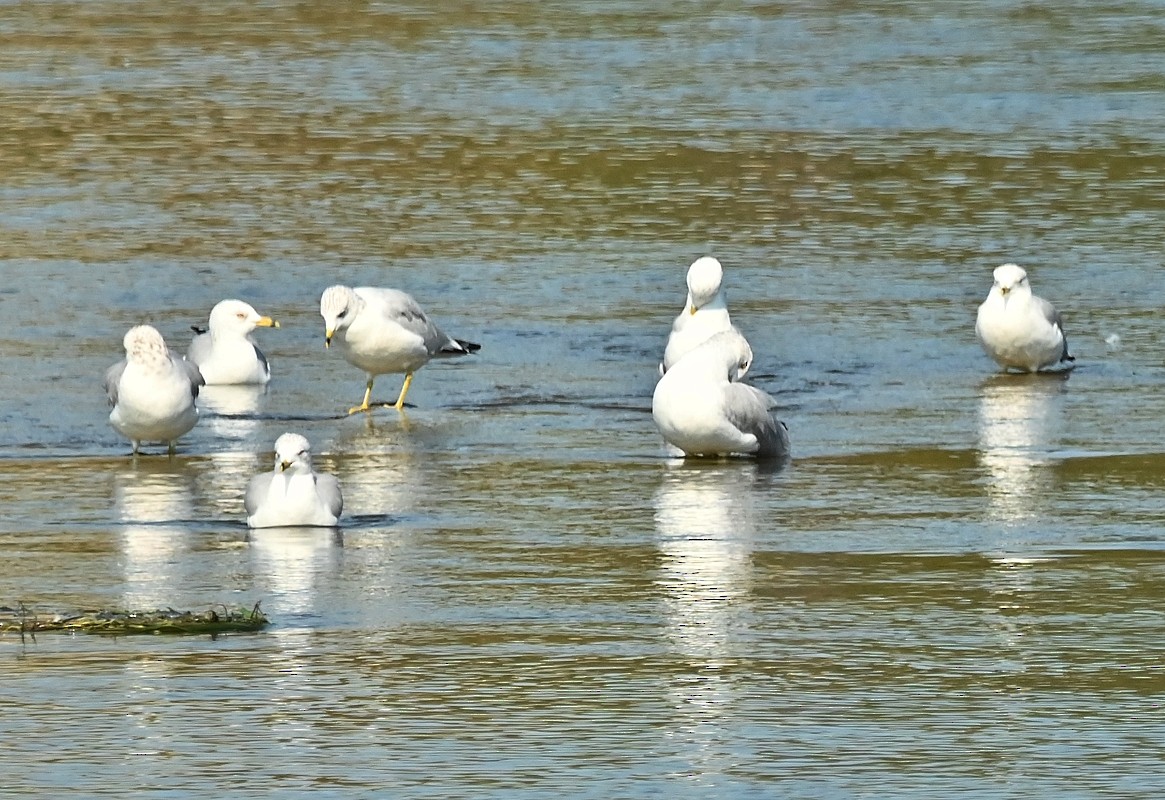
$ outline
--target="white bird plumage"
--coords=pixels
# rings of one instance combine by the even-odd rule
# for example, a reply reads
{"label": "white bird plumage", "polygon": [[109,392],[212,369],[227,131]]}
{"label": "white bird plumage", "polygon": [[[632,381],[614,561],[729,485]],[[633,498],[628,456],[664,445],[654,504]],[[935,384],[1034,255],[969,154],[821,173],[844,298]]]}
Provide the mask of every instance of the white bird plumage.
{"label": "white bird plumage", "polygon": [[691,456],[711,456],[744,454],[766,459],[785,459],[789,452],[789,438],[785,426],[774,418],[769,410],[775,402],[764,392],[740,381],[751,365],[753,354],[748,342],[735,330],[728,330],[714,335],[681,358],[660,379],[653,394],[652,411],[654,420],[665,441]]}
{"label": "white bird plumage", "polygon": [[209,314],[208,328],[204,331],[195,327],[196,334],[187,350],[187,359],[198,367],[207,385],[264,385],[269,382],[271,373],[268,361],[250,335],[258,327],[279,327],[279,323],[270,317],[261,315],[250,305],[239,300],[227,299],[216,304]]}
{"label": "white bird plumage", "polygon": [[349,410],[349,414],[368,410],[374,379],[379,374],[402,373],[405,377],[398,399],[392,407],[402,409],[415,372],[432,359],[467,355],[481,349],[479,344],[451,338],[438,328],[410,295],[395,289],[336,285],[326,289],[321,296],[320,311],[325,323],[325,345],[335,343],[346,360],[369,374],[362,404]]}
{"label": "white bird plumage", "polygon": [[275,442],[274,470],[254,476],[250,481],[244,499],[248,527],[254,528],[294,526],[335,526],[342,512],[343,500],[339,482],[333,475],[313,472],[309,441],[300,434],[284,433]]}
{"label": "white bird plumage", "polygon": [[123,338],[126,358],[107,369],[103,382],[112,410],[109,416],[111,426],[130,440],[134,454],[138,453],[142,442],[164,442],[172,455],[175,450],[177,440],[192,429],[198,420],[198,411],[195,401],[204,380],[196,365],[170,353],[161,334],[153,326],[141,325],[130,329]]}
{"label": "white bird plumage", "polygon": [[707,256],[695,260],[688,269],[686,280],[688,291],[685,307],[674,320],[660,367],[660,374],[664,374],[685,354],[715,334],[733,329],[722,288],[723,270],[721,263],[713,257]]}
{"label": "white bird plumage", "polygon": [[1075,360],[1069,352],[1060,314],[1050,302],[1033,294],[1026,271],[1014,263],[1007,263],[996,268],[993,273],[994,283],[986,299],[977,310],[976,333],[986,353],[1006,371],[1010,369],[1032,372]]}

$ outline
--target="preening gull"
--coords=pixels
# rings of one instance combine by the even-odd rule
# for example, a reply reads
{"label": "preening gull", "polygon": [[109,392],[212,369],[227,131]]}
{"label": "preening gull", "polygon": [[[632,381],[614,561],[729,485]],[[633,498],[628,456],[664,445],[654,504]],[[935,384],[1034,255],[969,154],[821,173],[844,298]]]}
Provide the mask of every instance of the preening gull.
{"label": "preening gull", "polygon": [[660,368],[660,373],[664,374],[685,354],[712,336],[716,334],[733,328],[722,289],[723,269],[719,261],[712,257],[702,257],[693,262],[689,268],[686,279],[688,291],[685,307],[674,320]]}
{"label": "preening gull", "polygon": [[710,456],[745,454],[765,459],[785,459],[789,451],[789,437],[784,424],[774,419],[769,410],[774,404],[772,398],[761,390],[739,381],[751,365],[753,354],[747,342],[735,329],[715,335],[688,353],[661,377],[654,392],[652,406],[653,419],[666,442],[692,456]]}

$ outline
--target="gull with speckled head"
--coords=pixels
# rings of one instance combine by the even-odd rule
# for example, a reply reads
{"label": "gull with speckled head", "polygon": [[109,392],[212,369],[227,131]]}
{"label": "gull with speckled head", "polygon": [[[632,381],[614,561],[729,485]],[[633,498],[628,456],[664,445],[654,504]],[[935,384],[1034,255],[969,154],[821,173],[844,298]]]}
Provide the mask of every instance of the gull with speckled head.
{"label": "gull with speckled head", "polygon": [[109,417],[110,426],[131,441],[133,453],[138,454],[142,442],[162,442],[167,444],[170,455],[175,452],[177,440],[192,429],[199,419],[195,401],[204,380],[196,365],[170,353],[161,334],[153,326],[141,325],[130,329],[122,339],[127,358],[106,370],[103,383],[112,409]]}
{"label": "gull with speckled head", "polygon": [[384,406],[402,409],[415,372],[432,359],[462,356],[478,351],[481,345],[450,337],[439,329],[411,296],[396,289],[363,287],[353,288],[337,284],[322,293],[320,311],[325,323],[325,346],[335,344],[347,361],[369,374],[362,405],[349,409],[348,414],[369,410],[375,376],[383,374],[404,374],[405,378],[397,402]]}
{"label": "gull with speckled head", "polygon": [[302,434],[284,433],[275,441],[275,463],[272,471],[256,475],[250,480],[244,499],[248,527],[255,528],[298,526],[335,526],[342,512],[343,500],[338,480],[333,475],[313,472],[309,442]]}
{"label": "gull with speckled head", "polygon": [[715,258],[706,256],[698,259],[691,264],[688,270],[686,280],[688,291],[685,307],[675,319],[666,345],[663,360],[660,365],[660,374],[666,373],[683,355],[714,335],[733,328],[722,289],[723,271],[721,263]]}
{"label": "gull with speckled head", "polygon": [[689,352],[661,377],[655,389],[652,404],[653,418],[664,440],[689,456],[749,455],[768,460],[783,460],[789,456],[789,439],[786,427],[774,418],[769,410],[775,403],[767,393],[739,381],[751,365],[753,354],[747,341],[735,329],[716,334]]}
{"label": "gull with speckled head", "polygon": [[198,367],[208,385],[266,385],[270,380],[271,375],[269,362],[250,336],[257,327],[279,327],[279,323],[270,317],[261,315],[250,305],[239,300],[227,299],[216,304],[209,314],[208,328],[193,327],[196,334],[187,351],[187,359]]}
{"label": "gull with speckled head", "polygon": [[976,333],[984,349],[1006,372],[1010,369],[1033,372],[1064,363],[1070,365],[1075,359],[1069,352],[1060,314],[1050,302],[1033,294],[1026,271],[1014,263],[1007,263],[996,268],[993,273],[994,283],[986,299],[977,310]]}

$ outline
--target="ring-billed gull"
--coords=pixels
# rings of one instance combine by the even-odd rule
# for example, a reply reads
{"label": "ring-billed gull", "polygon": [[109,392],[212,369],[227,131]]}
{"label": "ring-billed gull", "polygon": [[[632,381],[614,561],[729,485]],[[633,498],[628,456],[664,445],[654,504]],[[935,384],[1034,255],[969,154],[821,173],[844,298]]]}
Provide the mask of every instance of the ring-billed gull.
{"label": "ring-billed gull", "polygon": [[789,451],[789,438],[785,426],[771,415],[769,410],[774,404],[773,399],[762,391],[739,381],[751,365],[753,354],[746,340],[734,329],[715,335],[688,353],[661,377],[654,392],[652,406],[653,419],[664,439],[687,455],[704,456],[746,454],[766,459],[785,459]]}
{"label": "ring-billed gull", "polygon": [[186,357],[199,368],[207,385],[267,384],[270,379],[270,369],[267,359],[249,335],[258,327],[279,327],[279,323],[268,316],[261,316],[250,304],[230,298],[217,303],[211,311],[207,329],[193,327],[197,334],[191,342]]}
{"label": "ring-billed gull", "polygon": [[123,340],[127,358],[106,370],[103,383],[112,409],[108,419],[113,428],[131,441],[134,455],[139,452],[140,444],[145,441],[167,442],[170,454],[175,453],[176,441],[196,424],[198,416],[195,400],[204,381],[196,365],[170,353],[161,334],[148,324],[129,329]]}
{"label": "ring-billed gull", "polygon": [[324,290],[321,299],[321,314],[325,322],[325,346],[335,342],[346,360],[369,374],[362,404],[349,410],[349,414],[368,410],[375,377],[380,374],[403,373],[405,377],[398,399],[391,407],[401,410],[415,372],[432,359],[467,355],[481,349],[478,344],[449,337],[434,324],[411,296],[396,289],[363,287],[355,288],[339,285]]}
{"label": "ring-billed gull", "polygon": [[342,512],[343,502],[339,481],[332,475],[313,472],[310,454],[310,444],[306,438],[296,433],[284,433],[275,441],[275,462],[273,471],[256,475],[250,480],[244,499],[248,527],[256,528],[294,526],[335,526]]}
{"label": "ring-billed gull", "polygon": [[993,274],[994,284],[986,299],[977,310],[976,333],[985,351],[1006,371],[1013,368],[1029,372],[1075,360],[1069,352],[1060,314],[1050,302],[1033,294],[1025,270],[1012,262],[996,267]]}
{"label": "ring-billed gull", "polygon": [[660,368],[660,373],[664,374],[685,354],[715,334],[733,328],[722,290],[723,270],[721,263],[715,258],[706,256],[696,260],[689,267],[686,280],[688,291],[685,307],[674,320]]}

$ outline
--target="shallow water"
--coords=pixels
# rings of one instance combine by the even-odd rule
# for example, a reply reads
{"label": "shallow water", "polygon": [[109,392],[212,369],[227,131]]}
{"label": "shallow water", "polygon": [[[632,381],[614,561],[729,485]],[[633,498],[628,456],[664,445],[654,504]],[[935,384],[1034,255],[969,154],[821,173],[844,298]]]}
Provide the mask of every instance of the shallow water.
{"label": "shallow water", "polygon": [[[263,635],[192,638],[0,637],[6,688],[0,794],[49,797],[77,787],[94,796],[377,794],[424,797],[1158,796],[1164,784],[1160,602],[1165,590],[1162,285],[1161,18],[1156,6],[880,3],[684,6],[648,3],[429,5],[223,3],[210,7],[97,0],[0,6],[0,444],[0,606],[186,608],[260,602],[275,624]],[[656,367],[690,260],[709,252],[723,261],[732,315],[757,352],[752,381],[774,394],[792,435],[794,462],[775,472],[746,461],[678,463],[666,458],[648,412]],[[100,380],[129,325],[150,321],[181,351],[214,302],[242,297],[284,325],[256,334],[277,375],[267,392],[207,391],[203,419],[170,460],[155,447],[136,460],[109,426]],[[414,408],[345,418],[365,379],[324,346],[318,294],[337,282],[410,290],[450,334],[484,344],[478,356],[423,368],[408,397]],[[1004,260],[1024,264],[1037,291],[1061,307],[1079,367],[1069,375],[999,376],[973,338],[974,311]],[[303,432],[345,491],[342,531],[246,531],[241,492],[284,430]],[[382,376],[375,397],[394,400],[400,377]]]}

